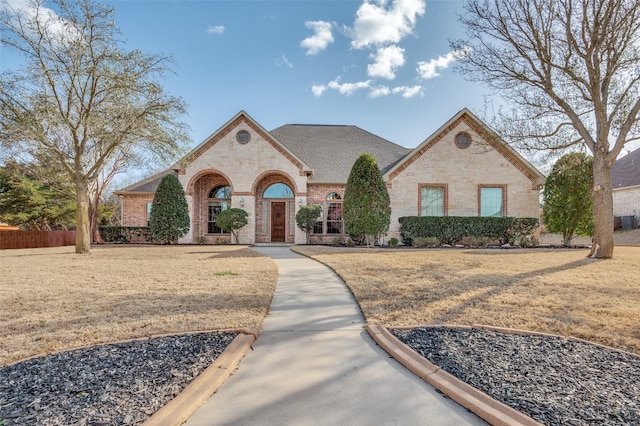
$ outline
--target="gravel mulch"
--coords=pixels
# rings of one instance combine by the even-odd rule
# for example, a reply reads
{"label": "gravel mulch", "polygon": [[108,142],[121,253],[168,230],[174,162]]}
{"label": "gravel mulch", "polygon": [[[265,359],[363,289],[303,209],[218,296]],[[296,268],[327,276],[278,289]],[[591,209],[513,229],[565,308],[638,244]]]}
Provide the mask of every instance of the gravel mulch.
{"label": "gravel mulch", "polygon": [[142,423],[178,394],[219,356],[235,337],[234,333],[211,332],[176,336],[163,337],[78,349],[36,358],[0,368],[0,425],[126,425]]}
{"label": "gravel mulch", "polygon": [[405,330],[391,330],[394,335],[427,359],[449,373],[500,401],[546,425],[640,425],[640,358],[626,353],[585,343],[544,336],[527,336],[474,329],[466,329],[439,327]]}

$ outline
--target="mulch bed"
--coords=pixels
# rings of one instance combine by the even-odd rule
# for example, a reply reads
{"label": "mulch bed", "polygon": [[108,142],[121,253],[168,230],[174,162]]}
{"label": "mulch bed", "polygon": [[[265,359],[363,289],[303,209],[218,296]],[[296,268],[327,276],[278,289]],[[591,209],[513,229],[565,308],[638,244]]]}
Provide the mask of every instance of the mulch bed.
{"label": "mulch bed", "polygon": [[177,395],[219,356],[235,337],[234,333],[211,332],[155,338],[83,348],[31,359],[0,368],[0,425],[128,425],[142,423]]}
{"label": "mulch bed", "polygon": [[421,355],[447,372],[502,402],[546,425],[640,425],[640,357],[595,345],[546,336],[527,336],[474,329],[435,327],[426,327],[407,330],[391,330],[394,335]]}

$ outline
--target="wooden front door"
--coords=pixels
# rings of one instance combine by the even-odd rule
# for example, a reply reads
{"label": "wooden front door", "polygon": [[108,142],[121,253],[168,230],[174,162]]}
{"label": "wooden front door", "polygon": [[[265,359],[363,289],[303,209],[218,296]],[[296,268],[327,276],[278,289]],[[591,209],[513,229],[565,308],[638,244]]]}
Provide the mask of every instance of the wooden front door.
{"label": "wooden front door", "polygon": [[271,202],[271,242],[285,242],[285,226],[286,222],[285,217],[285,210],[286,202]]}

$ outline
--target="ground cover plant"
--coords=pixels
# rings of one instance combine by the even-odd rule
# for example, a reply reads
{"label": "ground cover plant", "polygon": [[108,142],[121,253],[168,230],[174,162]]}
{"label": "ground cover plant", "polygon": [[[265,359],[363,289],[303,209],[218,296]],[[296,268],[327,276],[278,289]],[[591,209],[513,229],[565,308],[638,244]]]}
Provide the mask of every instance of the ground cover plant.
{"label": "ground cover plant", "polygon": [[616,247],[615,257],[603,267],[603,261],[585,258],[589,250],[527,249],[476,249],[406,249],[340,248],[317,246],[298,246],[294,250],[327,264],[339,274],[354,294],[368,323],[389,326],[409,326],[435,324],[482,324],[574,336],[633,352],[640,353],[640,271],[640,247]]}
{"label": "ground cover plant", "polygon": [[0,365],[38,354],[81,346],[151,335],[228,328],[258,328],[267,312],[276,285],[277,267],[270,259],[242,246],[171,246],[115,247],[95,247],[91,255],[81,256],[73,253],[73,247],[0,251],[2,270],[0,277]]}

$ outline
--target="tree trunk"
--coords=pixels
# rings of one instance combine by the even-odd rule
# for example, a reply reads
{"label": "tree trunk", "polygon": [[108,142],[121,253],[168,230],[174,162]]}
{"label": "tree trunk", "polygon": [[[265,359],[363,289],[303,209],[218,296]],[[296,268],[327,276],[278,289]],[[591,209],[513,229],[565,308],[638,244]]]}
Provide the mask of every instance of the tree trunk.
{"label": "tree trunk", "polygon": [[563,246],[567,247],[571,246],[571,241],[573,237],[573,234],[565,233],[563,235]]}
{"label": "tree trunk", "polygon": [[593,196],[594,230],[592,247],[588,257],[606,259],[612,258],[614,246],[613,194],[612,187],[611,169],[607,161],[606,154],[600,151],[596,151],[593,162],[593,175],[594,179]]}
{"label": "tree trunk", "polygon": [[89,207],[88,182],[82,178],[76,178],[76,201],[77,205],[76,210],[76,254],[90,254],[90,228]]}
{"label": "tree trunk", "polygon": [[99,201],[89,198],[89,210],[90,230],[91,242],[102,244],[105,242],[101,237],[99,230],[98,222],[99,210]]}

